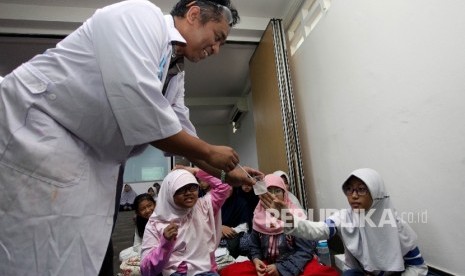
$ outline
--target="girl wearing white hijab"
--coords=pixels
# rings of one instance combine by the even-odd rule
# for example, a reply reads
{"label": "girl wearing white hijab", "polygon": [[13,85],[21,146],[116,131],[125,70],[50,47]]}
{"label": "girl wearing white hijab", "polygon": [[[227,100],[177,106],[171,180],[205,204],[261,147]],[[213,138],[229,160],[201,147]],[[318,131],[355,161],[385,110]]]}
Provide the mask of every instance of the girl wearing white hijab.
{"label": "girl wearing white hijab", "polygon": [[[285,229],[285,233],[300,237],[315,240],[325,240],[332,237],[339,231],[345,248],[345,265],[343,275],[387,275],[400,274],[404,276],[417,275],[426,275],[428,270],[417,246],[417,236],[410,226],[400,219],[390,200],[381,177],[374,169],[364,168],[353,171],[341,187],[351,207],[335,213],[323,222],[314,222],[297,218],[291,218],[285,222],[294,227]],[[273,207],[281,210],[286,208],[285,204],[275,199],[270,195],[266,195],[262,199],[268,207]]]}
{"label": "girl wearing white hijab", "polygon": [[129,184],[125,184],[124,187],[123,191],[121,195],[120,201],[120,205],[119,210],[122,211],[128,211],[132,210],[134,206],[133,205],[135,199],[137,195],[137,194],[132,188]]}
{"label": "girl wearing white hijab", "polygon": [[[217,275],[214,252],[218,245],[221,235],[221,220],[220,209],[229,194],[230,186],[200,170],[191,168],[173,170],[165,178],[161,186],[156,207],[146,227],[143,239],[141,258],[141,269],[142,275],[172,275],[181,276],[202,275],[206,276]],[[198,198],[199,185],[196,178],[210,183],[211,191],[202,198]],[[186,170],[190,169],[192,173]]]}
{"label": "girl wearing white hijab", "polygon": [[273,174],[278,176],[281,177],[285,184],[287,192],[288,197],[294,205],[301,209],[303,209],[301,204],[299,200],[290,190],[290,179],[288,175],[284,171],[278,170],[279,171],[275,171]]}

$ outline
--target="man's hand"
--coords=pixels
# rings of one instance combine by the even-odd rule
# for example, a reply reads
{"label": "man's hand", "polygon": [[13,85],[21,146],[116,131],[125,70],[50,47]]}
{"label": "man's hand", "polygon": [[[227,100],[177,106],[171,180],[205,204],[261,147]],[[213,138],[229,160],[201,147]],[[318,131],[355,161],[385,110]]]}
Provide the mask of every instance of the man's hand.
{"label": "man's hand", "polygon": [[224,146],[220,146],[210,145],[210,149],[208,157],[206,161],[211,166],[224,171],[228,172],[234,169],[239,162],[239,156],[232,148]]}
{"label": "man's hand", "polygon": [[228,173],[226,177],[226,182],[231,185],[234,186],[249,185],[251,186],[255,184],[255,179],[254,181],[253,177],[257,177],[263,178],[264,174],[261,172],[255,169],[246,166],[242,167],[252,178],[250,178],[238,165],[236,168]]}
{"label": "man's hand", "polygon": [[[226,172],[233,170],[239,162],[239,155],[230,147],[212,145],[198,138],[191,135],[184,130],[181,131],[169,137],[151,142],[151,145],[163,151],[183,156],[192,161],[195,160],[201,160],[210,166],[218,170],[223,170]],[[213,175],[216,174],[207,169],[206,171]],[[201,165],[199,167],[205,170]]]}

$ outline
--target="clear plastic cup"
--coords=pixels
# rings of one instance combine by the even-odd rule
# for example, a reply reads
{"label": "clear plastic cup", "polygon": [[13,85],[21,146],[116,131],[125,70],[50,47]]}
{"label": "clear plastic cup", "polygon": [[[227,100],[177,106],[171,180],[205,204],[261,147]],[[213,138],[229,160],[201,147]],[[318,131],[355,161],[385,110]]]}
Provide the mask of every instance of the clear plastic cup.
{"label": "clear plastic cup", "polygon": [[257,195],[261,195],[267,193],[267,189],[265,181],[257,177],[255,177],[256,182],[253,186],[254,193]]}

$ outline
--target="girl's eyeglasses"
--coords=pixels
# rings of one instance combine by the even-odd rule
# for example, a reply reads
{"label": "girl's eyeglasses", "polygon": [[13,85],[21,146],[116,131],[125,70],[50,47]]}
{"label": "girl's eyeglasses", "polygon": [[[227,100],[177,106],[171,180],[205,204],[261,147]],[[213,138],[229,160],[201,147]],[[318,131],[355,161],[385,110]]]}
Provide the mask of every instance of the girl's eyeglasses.
{"label": "girl's eyeglasses", "polygon": [[352,187],[345,187],[343,190],[346,196],[351,196],[353,194],[354,190],[358,196],[365,196],[368,192],[369,190],[367,188],[363,187],[354,188]]}
{"label": "girl's eyeglasses", "polygon": [[199,185],[197,184],[189,184],[182,187],[177,190],[176,189],[175,195],[182,195],[187,193],[188,192],[192,192],[190,193],[197,192],[199,188]]}

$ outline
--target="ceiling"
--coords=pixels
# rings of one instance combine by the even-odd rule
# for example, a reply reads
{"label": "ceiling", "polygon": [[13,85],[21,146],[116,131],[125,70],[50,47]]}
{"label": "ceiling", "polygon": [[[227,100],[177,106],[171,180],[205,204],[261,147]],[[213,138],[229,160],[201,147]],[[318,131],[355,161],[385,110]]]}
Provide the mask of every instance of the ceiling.
{"label": "ceiling", "polygon": [[[246,96],[250,90],[248,63],[265,28],[271,18],[283,18],[285,26],[303,0],[231,0],[239,12],[241,20],[232,30],[225,45],[221,49],[219,54],[195,64],[187,62],[185,66],[186,74],[186,104],[190,109],[191,121],[197,126],[229,124],[229,115],[232,108],[239,98]],[[98,8],[118,1],[110,0],[0,0],[0,75],[6,75],[23,62],[53,46],[63,37],[75,29]],[[164,13],[168,13],[178,0],[150,0],[161,8]]]}

